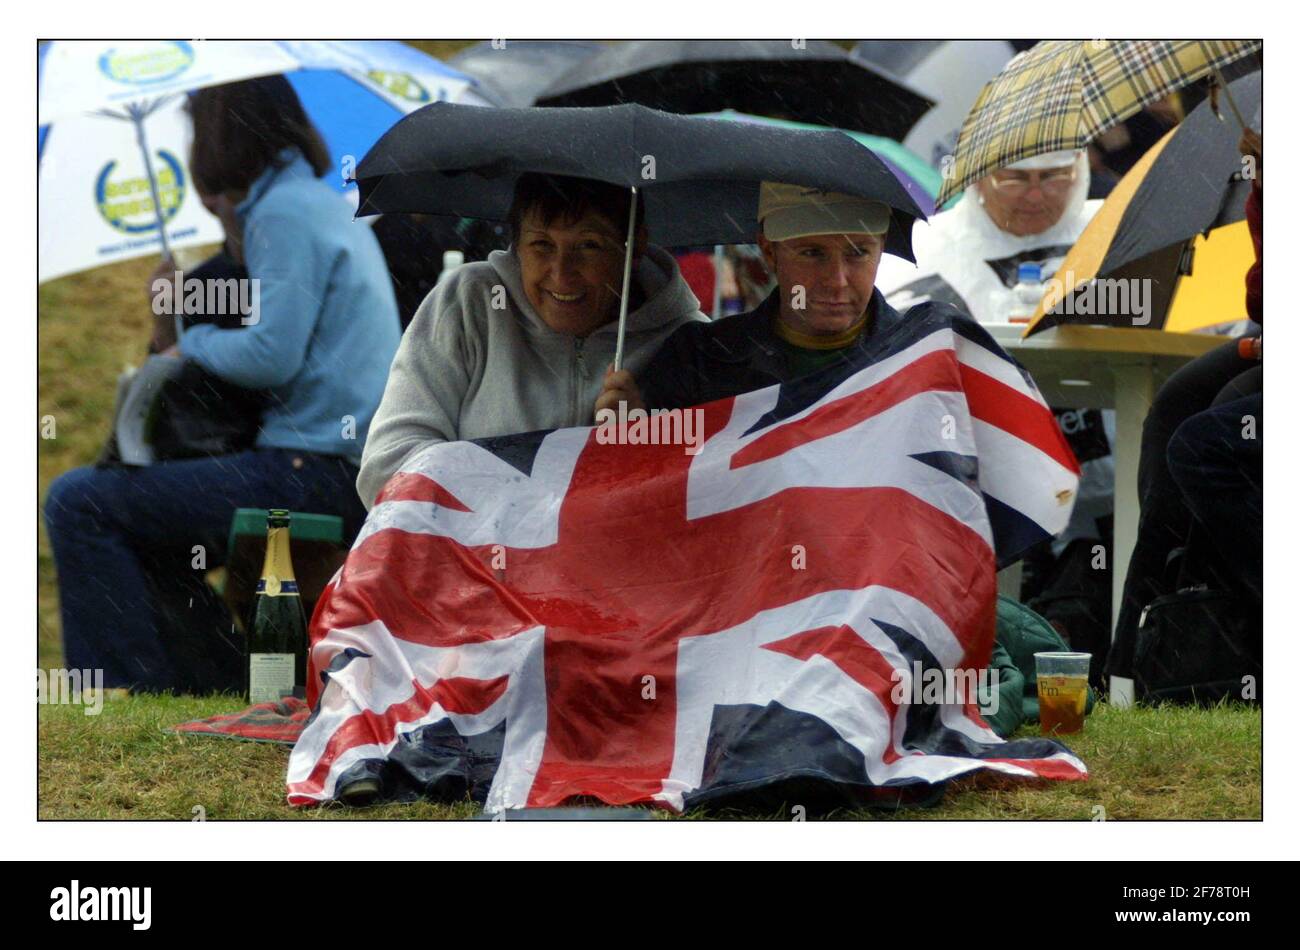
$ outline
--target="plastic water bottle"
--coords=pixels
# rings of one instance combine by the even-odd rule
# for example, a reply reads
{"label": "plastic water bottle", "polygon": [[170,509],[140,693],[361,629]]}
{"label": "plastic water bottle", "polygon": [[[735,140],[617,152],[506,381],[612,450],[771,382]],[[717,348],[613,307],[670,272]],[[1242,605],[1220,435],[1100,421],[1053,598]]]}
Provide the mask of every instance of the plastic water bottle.
{"label": "plastic water bottle", "polygon": [[1018,280],[1012,290],[1015,300],[1008,322],[1024,324],[1029,323],[1045,292],[1041,265],[1037,263],[1021,263],[1018,269]]}

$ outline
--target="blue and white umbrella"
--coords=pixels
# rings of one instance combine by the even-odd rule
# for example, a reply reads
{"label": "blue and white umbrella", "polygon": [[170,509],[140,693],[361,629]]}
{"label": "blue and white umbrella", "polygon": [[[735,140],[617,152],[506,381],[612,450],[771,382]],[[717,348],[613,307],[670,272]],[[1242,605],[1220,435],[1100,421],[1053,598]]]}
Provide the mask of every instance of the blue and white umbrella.
{"label": "blue and white umbrella", "polygon": [[348,181],[356,163],[389,127],[408,112],[434,101],[489,105],[476,91],[475,80],[401,42],[389,41],[56,41],[40,49],[38,116],[38,280],[42,282],[67,274],[135,257],[221,241],[221,225],[199,202],[186,166],[192,129],[183,108],[186,92],[276,72],[286,74],[330,150],[337,172],[326,180],[355,201],[355,186]]}

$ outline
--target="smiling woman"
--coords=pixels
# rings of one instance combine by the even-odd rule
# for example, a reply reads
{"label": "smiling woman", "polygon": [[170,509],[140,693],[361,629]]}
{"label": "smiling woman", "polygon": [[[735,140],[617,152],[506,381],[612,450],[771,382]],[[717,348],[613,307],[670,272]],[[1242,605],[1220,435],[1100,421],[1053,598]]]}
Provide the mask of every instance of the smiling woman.
{"label": "smiling woman", "polygon": [[[525,294],[538,315],[552,330],[582,338],[616,318],[621,292],[627,225],[631,202],[628,190],[598,182],[533,174],[522,176],[517,184],[510,219],[511,238],[519,260]],[[638,195],[637,230],[632,252],[634,267],[645,253],[644,199]],[[629,311],[645,300],[634,281]]]}
{"label": "smiling woman", "polygon": [[[614,359],[631,194],[627,189],[583,179],[526,173],[516,184],[509,220],[512,245],[508,251],[494,251],[486,261],[463,265],[443,278],[417,310],[392,365],[387,386],[364,449],[358,489],[367,506],[373,505],[387,481],[421,449],[438,442],[492,437],[560,427],[593,425],[596,408],[619,396],[616,383],[607,385],[606,369]],[[643,225],[636,231],[624,350],[624,373],[642,371],[664,340],[680,325],[705,319],[670,253],[647,243]]]}

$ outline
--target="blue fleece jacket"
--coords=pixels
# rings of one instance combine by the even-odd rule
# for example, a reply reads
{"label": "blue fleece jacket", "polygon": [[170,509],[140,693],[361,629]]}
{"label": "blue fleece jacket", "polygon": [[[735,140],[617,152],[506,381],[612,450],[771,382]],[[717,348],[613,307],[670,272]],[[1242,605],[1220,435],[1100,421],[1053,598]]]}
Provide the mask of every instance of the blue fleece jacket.
{"label": "blue fleece jacket", "polygon": [[281,153],[285,166],[268,168],[253,184],[236,211],[242,225],[245,262],[251,278],[258,280],[258,322],[227,331],[204,324],[186,330],[180,341],[181,354],[228,381],[248,388],[269,390],[271,397],[256,444],[260,447],[296,449],[348,457],[358,462],[372,417],[377,409],[401,334],[394,294],[380,246],[367,224],[354,220],[347,202],[319,179],[297,149]]}

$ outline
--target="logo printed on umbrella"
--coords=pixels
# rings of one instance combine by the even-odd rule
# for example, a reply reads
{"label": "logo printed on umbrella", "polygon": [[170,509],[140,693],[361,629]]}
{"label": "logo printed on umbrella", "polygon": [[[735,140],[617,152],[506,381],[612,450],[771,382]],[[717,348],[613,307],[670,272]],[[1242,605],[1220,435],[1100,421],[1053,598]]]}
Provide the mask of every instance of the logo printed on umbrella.
{"label": "logo printed on umbrella", "polygon": [[175,78],[193,65],[195,58],[192,44],[182,41],[167,41],[160,43],[141,43],[108,49],[99,59],[99,67],[102,73],[113,81],[135,85],[147,85],[159,83]]}
{"label": "logo printed on umbrella", "polygon": [[[102,217],[112,228],[126,233],[135,234],[157,230],[158,225],[148,179],[143,175],[112,180],[113,173],[118,167],[118,160],[110,160],[97,175],[95,186],[95,201]],[[156,154],[161,166],[156,177],[164,221],[171,221],[180,210],[185,197],[187,184],[184,170],[179,160],[168,151],[160,150]]]}
{"label": "logo printed on umbrella", "polygon": [[[430,93],[421,83],[408,73],[371,70],[366,74],[368,78],[392,95],[412,103],[423,104],[433,101]],[[446,99],[445,95],[440,91],[439,99]]]}

